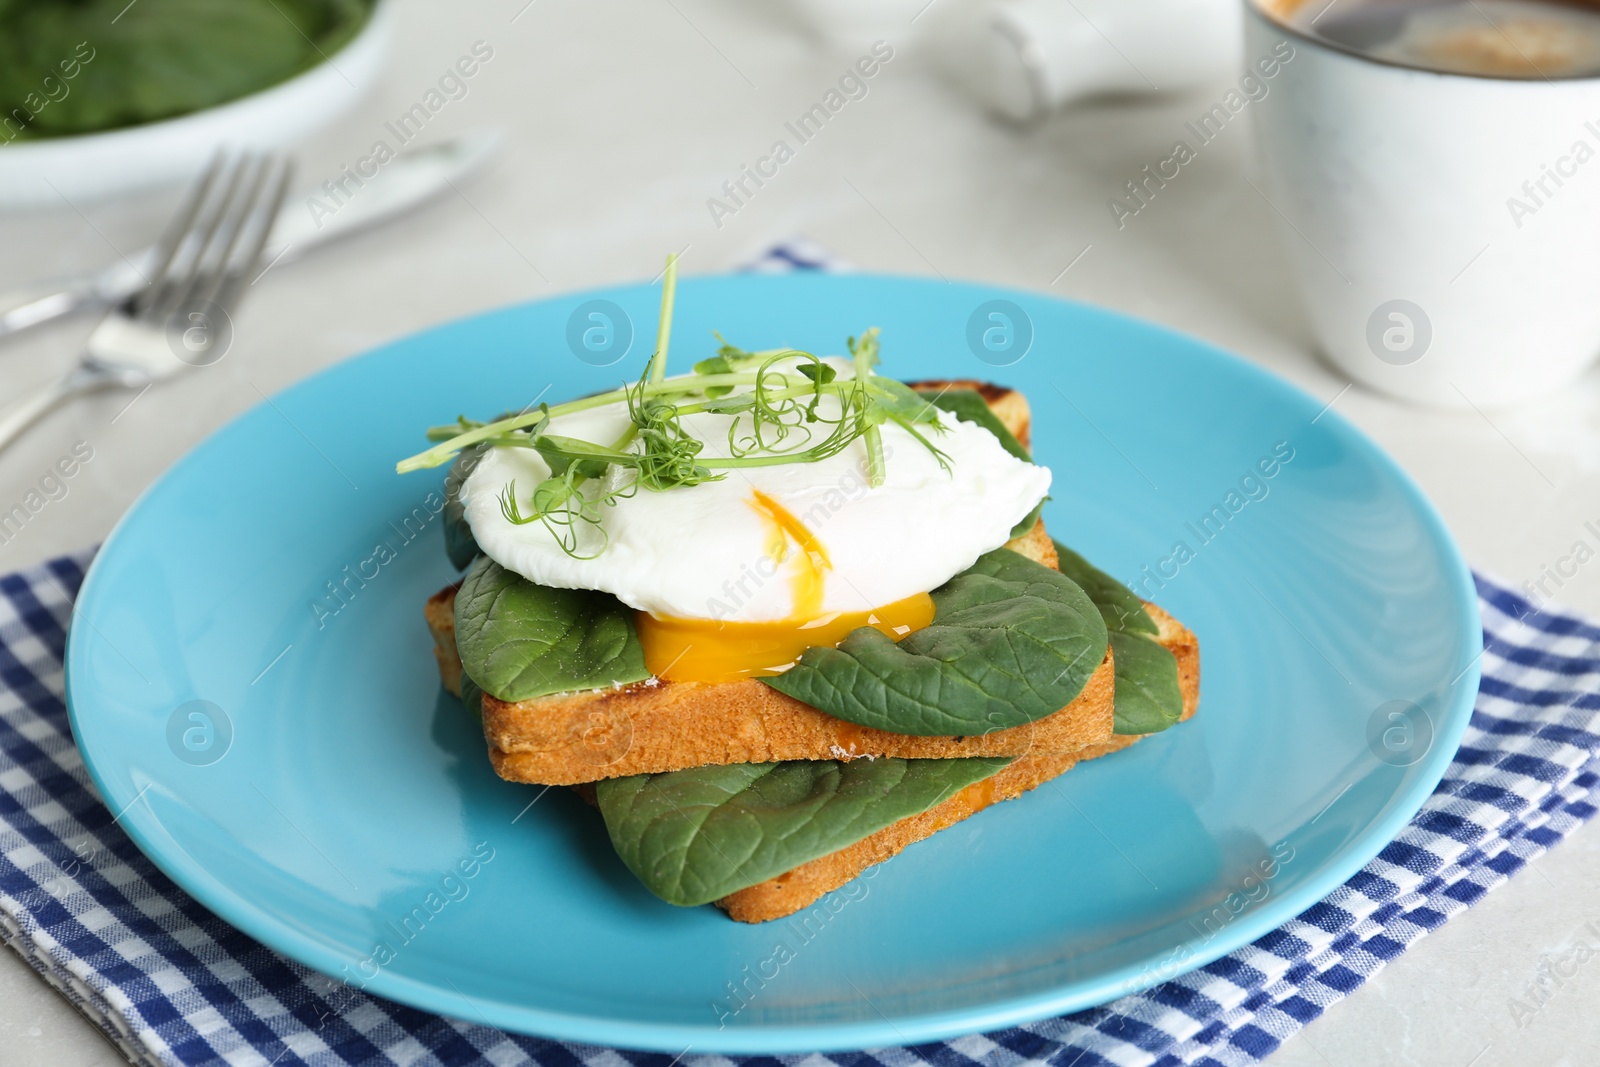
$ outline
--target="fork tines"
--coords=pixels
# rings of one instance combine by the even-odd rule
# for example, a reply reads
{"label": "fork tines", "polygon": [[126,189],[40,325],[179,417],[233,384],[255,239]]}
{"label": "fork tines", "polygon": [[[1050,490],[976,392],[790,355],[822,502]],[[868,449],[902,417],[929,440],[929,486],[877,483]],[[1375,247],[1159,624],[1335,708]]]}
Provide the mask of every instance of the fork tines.
{"label": "fork tines", "polygon": [[214,305],[227,309],[233,305],[259,259],[285,195],[293,164],[288,159],[270,154],[231,154],[220,149],[201,176],[195,181],[157,244],[148,285],[131,300],[130,313],[134,318],[154,323],[163,322],[180,309]]}

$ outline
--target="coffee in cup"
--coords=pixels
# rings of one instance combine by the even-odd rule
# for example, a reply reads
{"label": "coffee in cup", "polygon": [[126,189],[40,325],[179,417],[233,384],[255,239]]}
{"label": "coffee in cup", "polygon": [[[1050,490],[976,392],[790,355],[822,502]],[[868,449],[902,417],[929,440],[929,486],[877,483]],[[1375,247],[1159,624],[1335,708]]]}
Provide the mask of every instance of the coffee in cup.
{"label": "coffee in cup", "polygon": [[1600,74],[1600,7],[1557,0],[1334,0],[1306,0],[1287,13],[1286,23],[1311,37],[1389,63],[1426,70],[1485,77],[1541,79],[1584,77]]}

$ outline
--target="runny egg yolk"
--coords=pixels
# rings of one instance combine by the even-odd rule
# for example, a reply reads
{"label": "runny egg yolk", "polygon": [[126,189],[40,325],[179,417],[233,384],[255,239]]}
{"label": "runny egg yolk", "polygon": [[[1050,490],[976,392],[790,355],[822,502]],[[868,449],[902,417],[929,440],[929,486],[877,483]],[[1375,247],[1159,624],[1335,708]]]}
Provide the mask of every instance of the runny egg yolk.
{"label": "runny egg yolk", "polygon": [[804,619],[817,616],[823,599],[825,579],[824,572],[833,568],[827,552],[814,533],[795,516],[775,500],[758,489],[752,489],[751,507],[765,519],[768,531],[766,556],[775,564],[781,564],[789,555],[789,541],[793,540],[800,553],[795,559],[791,581],[793,605],[791,616]]}
{"label": "runny egg yolk", "polygon": [[868,626],[896,639],[930,624],[935,611],[930,595],[923,592],[881,607],[861,611],[820,613],[826,572],[832,569],[828,554],[814,533],[779,503],[757,489],[749,503],[768,525],[767,556],[777,565],[789,560],[793,608],[789,619],[758,622],[730,622],[716,619],[668,618],[642,612],[637,615],[637,629],[649,671],[667,681],[723,682],[782,673],[810,647],[838,645],[852,630]]}
{"label": "runny egg yolk", "polygon": [[895,639],[930,624],[935,610],[930,595],[921,593],[870,611],[831,613],[811,618],[800,617],[764,622],[730,622],[708,619],[660,618],[644,612],[637,616],[637,628],[649,671],[667,681],[721,682],[775,675],[790,667],[809,647],[838,645],[851,631],[868,625]]}

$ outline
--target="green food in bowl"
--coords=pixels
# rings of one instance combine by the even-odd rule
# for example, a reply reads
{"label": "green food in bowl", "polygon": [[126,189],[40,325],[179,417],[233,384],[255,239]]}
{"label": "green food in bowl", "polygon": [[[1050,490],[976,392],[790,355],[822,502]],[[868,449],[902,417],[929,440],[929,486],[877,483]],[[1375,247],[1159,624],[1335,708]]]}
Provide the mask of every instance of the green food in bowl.
{"label": "green food in bowl", "polygon": [[171,118],[224,103],[271,86],[325,61],[353,38],[369,18],[375,0],[135,0],[0,0],[0,142],[90,133]]}

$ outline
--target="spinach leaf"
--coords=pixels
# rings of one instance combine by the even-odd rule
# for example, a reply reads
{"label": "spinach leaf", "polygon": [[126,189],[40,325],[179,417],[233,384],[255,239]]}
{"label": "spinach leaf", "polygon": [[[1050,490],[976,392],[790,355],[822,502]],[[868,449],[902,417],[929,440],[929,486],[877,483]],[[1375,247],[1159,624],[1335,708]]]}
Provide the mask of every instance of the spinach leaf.
{"label": "spinach leaf", "polygon": [[1049,496],[1042,500],[1021,520],[1013,527],[1009,534],[1009,538],[1013,539],[1026,535],[1036,524],[1041,516],[1043,507]]}
{"label": "spinach leaf", "polygon": [[1143,601],[1120,582],[1091,565],[1081,556],[1058,541],[1054,541],[1061,571],[1082,587],[1101,612],[1110,631],[1156,635],[1159,631],[1155,622],[1144,610]]}
{"label": "spinach leaf", "polygon": [[139,124],[192,112],[256,92],[327,60],[357,33],[370,14],[373,0],[142,0],[134,6],[123,0],[87,0],[36,2],[0,4],[0,112],[20,126],[20,139],[81,133]]}
{"label": "spinach leaf", "polygon": [[477,718],[482,719],[482,701],[483,691],[463,670],[460,681],[460,699],[464,707]]}
{"label": "spinach leaf", "polygon": [[1034,721],[1061,709],[1079,694],[1104,657],[1108,642],[1106,625],[1090,599],[1070,578],[1007,549],[982,555],[974,565],[932,593],[936,613],[931,624],[896,641],[869,627],[852,631],[838,647],[809,648],[788,672],[761,680],[776,689],[840,719],[901,734],[924,735],[977,735]]}
{"label": "spinach leaf", "polygon": [[1183,708],[1176,657],[1156,640],[1160,628],[1144,609],[1142,600],[1115,579],[1089,564],[1082,556],[1056,541],[1061,570],[1079,584],[1099,609],[1107,625],[1115,664],[1114,729],[1115,734],[1147,734],[1163,731],[1180,720]]}
{"label": "spinach leaf", "polygon": [[968,785],[994,775],[1011,761],[1004,758],[932,759],[877,758],[848,761],[805,761],[717,766],[599,781],[596,786],[598,804],[617,854],[650,891],[670,903],[689,906],[707,903],[784,873],[804,863],[853,844],[903,818],[927,811]]}
{"label": "spinach leaf", "polygon": [[935,389],[918,390],[920,396],[937,407],[955,414],[960,420],[974,423],[990,431],[997,438],[1004,449],[1013,456],[1026,462],[1032,462],[1031,454],[1003,424],[990,408],[980,393],[969,389],[950,389],[942,391]]}
{"label": "spinach leaf", "polygon": [[513,702],[561,692],[591,690],[644,680],[649,676],[630,610],[613,596],[596,591],[556,589],[538,585],[500,566],[487,556],[480,556],[465,576],[455,602],[455,621],[458,647],[465,670],[483,690],[502,700]]}
{"label": "spinach leaf", "polygon": [[1153,639],[1142,634],[1111,632],[1110,639],[1115,668],[1114,733],[1121,735],[1158,733],[1175,724],[1182,717],[1183,705],[1176,658],[1170,651]]}
{"label": "spinach leaf", "polygon": [[466,520],[464,507],[460,498],[461,488],[488,449],[489,445],[481,444],[460,453],[450,466],[445,483],[445,500],[442,512],[442,527],[447,555],[451,563],[459,570],[464,570],[481,551]]}

